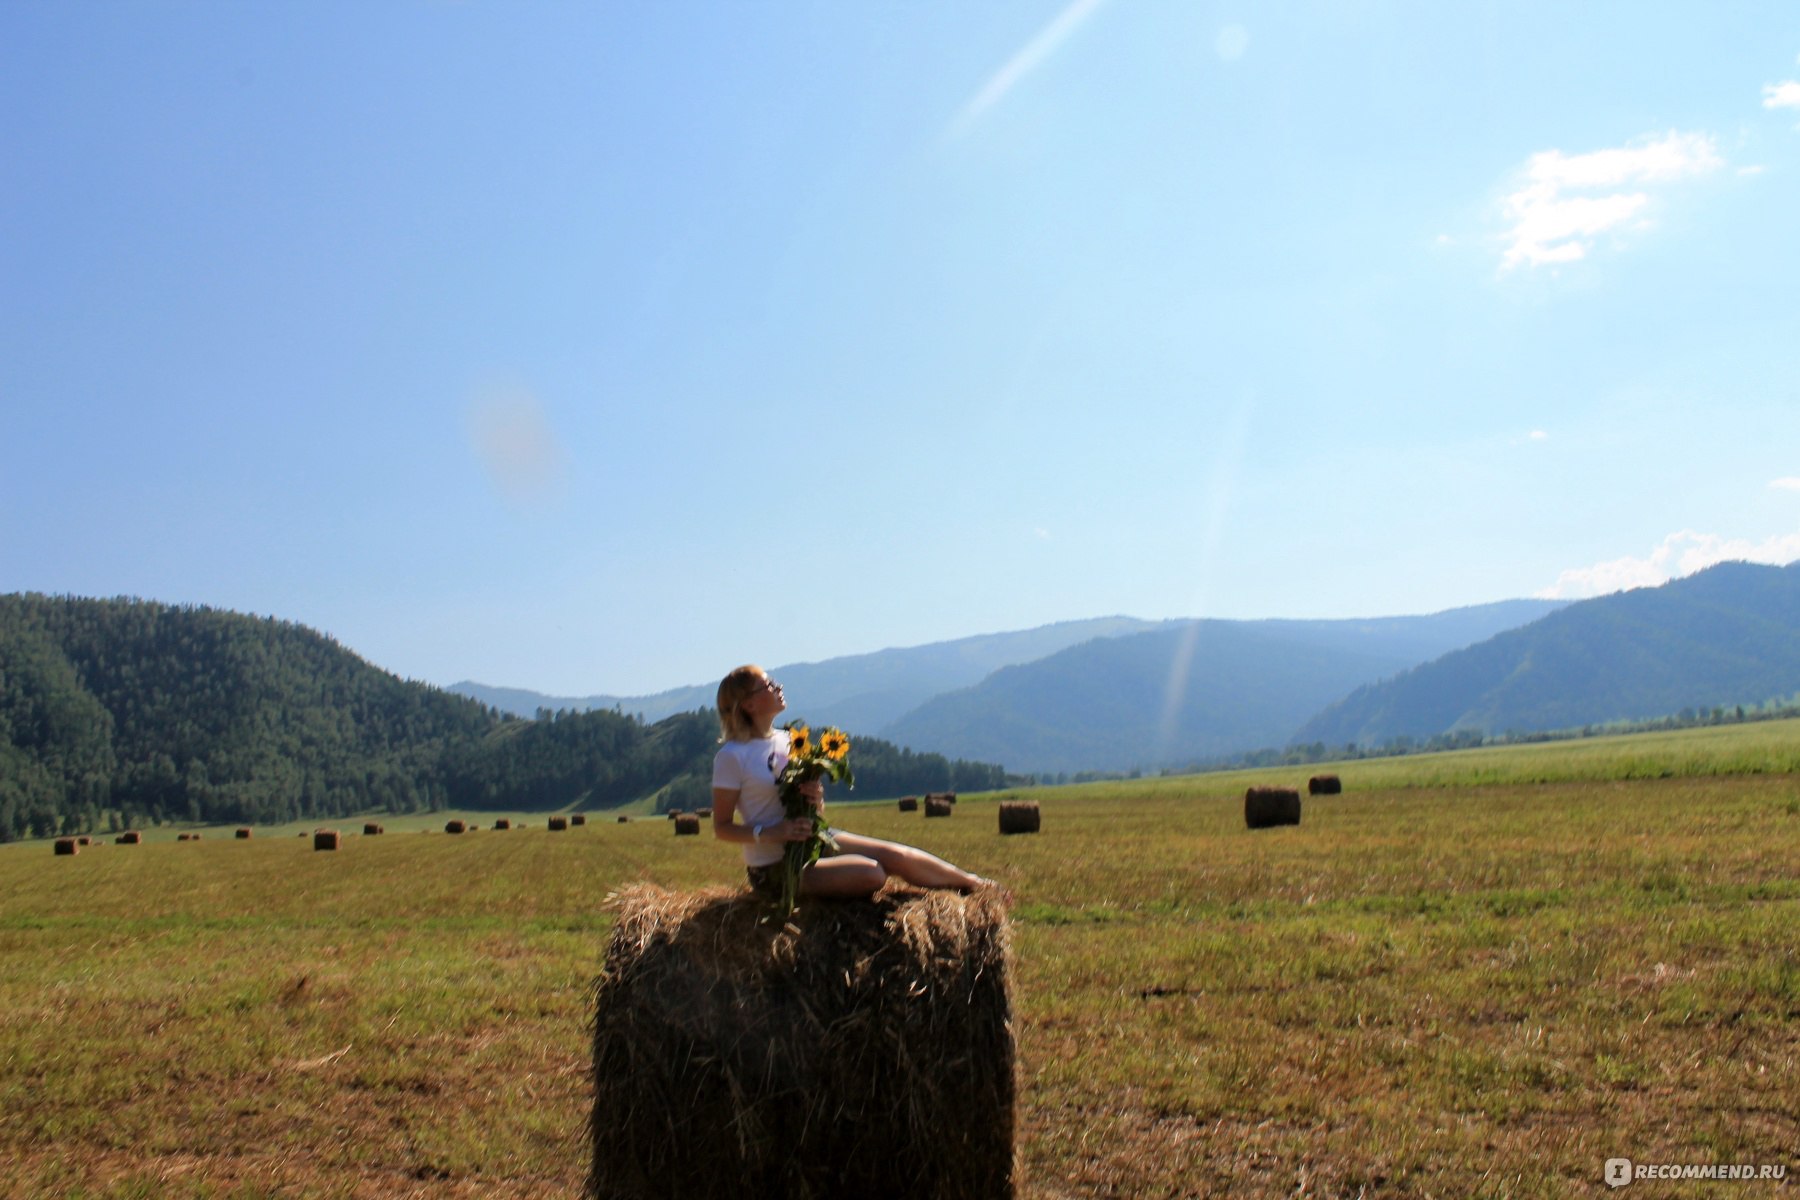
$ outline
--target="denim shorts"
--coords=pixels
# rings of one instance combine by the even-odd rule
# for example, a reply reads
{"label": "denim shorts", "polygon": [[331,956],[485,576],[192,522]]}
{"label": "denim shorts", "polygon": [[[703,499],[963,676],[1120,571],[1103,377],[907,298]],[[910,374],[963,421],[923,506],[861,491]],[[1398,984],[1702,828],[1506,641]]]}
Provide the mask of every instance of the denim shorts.
{"label": "denim shorts", "polygon": [[746,866],[746,874],[752,891],[765,898],[779,900],[783,886],[783,863],[778,862],[765,866]]}
{"label": "denim shorts", "polygon": [[[778,862],[764,866],[746,866],[746,874],[751,890],[774,899],[780,899],[783,883],[783,862]],[[821,848],[821,858],[830,857],[842,852],[826,846]],[[829,831],[835,836],[841,831],[834,828]]]}

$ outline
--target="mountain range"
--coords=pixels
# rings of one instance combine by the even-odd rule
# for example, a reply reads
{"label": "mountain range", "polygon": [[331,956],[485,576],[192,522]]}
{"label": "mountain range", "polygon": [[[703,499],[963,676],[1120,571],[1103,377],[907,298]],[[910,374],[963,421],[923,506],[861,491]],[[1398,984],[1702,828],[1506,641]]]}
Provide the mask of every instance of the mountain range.
{"label": "mountain range", "polygon": [[[810,663],[797,663],[772,668],[791,696],[806,699],[808,717],[860,732],[874,732],[943,692],[973,685],[1000,667],[1036,660],[1079,643],[1155,630],[1171,623],[1123,617],[1104,617],[1057,623],[1028,630],[974,636],[915,647],[885,650]],[[517,716],[532,716],[540,709],[579,711],[614,708],[651,720],[714,706],[717,681],[635,696],[593,695],[581,697],[553,696],[517,688],[495,687],[464,680],[448,689]]]}
{"label": "mountain range", "polygon": [[1445,655],[1380,684],[1358,688],[1302,725],[1293,740],[1370,745],[1463,730],[1484,734],[1569,728],[1674,715],[1681,710],[1755,705],[1791,697],[1800,687],[1800,562],[1783,567],[1727,562],[1660,587],[1634,590],[1571,605],[1530,624]]}
{"label": "mountain range", "polygon": [[[1011,771],[1037,775],[1181,767],[1296,744],[1371,746],[1461,732],[1492,734],[1551,730],[1673,715],[1684,708],[1765,704],[1800,692],[1800,563],[1784,568],[1731,562],[1664,585],[1581,601],[1513,600],[1425,615],[1352,620],[1152,621],[1114,617],[771,669],[785,683],[795,711],[924,752],[1004,764]],[[714,685],[705,684],[644,697],[590,697],[584,703],[462,684],[451,689],[518,712],[598,703],[643,715],[708,706]]]}
{"label": "mountain range", "polygon": [[1512,601],[1426,616],[1336,621],[1188,621],[1161,629],[1074,646],[1034,662],[1000,669],[975,686],[941,695],[883,727],[882,736],[904,745],[973,747],[1002,752],[1010,770],[1036,773],[1125,770],[1187,764],[1285,744],[1308,718],[1349,691],[1553,610],[1552,602]]}
{"label": "mountain range", "polygon": [[[719,725],[707,711],[680,712],[653,723],[609,709],[524,720],[380,669],[318,632],[289,622],[205,608],[134,600],[0,594],[0,842],[164,822],[274,824],[376,811],[611,809],[640,803],[662,810],[707,806]],[[994,790],[1007,782],[999,765],[946,760],[861,735],[855,764],[860,796],[880,798],[937,790]]]}
{"label": "mountain range", "polygon": [[[1289,752],[1307,760],[1393,744],[1588,727],[1734,709],[1789,710],[1800,697],[1800,568],[1728,563],[1668,584],[1575,603],[1513,601],[1422,616],[1350,621],[1140,621],[1123,616],[780,668],[800,717],[844,726],[856,737],[859,795],[1002,788],[1019,777],[1182,767]],[[157,602],[0,595],[0,840],[148,820],[272,823],[374,810],[607,808],[642,802],[661,809],[705,804],[716,729],[708,684],[666,694],[691,707],[651,722],[619,705],[578,712],[536,696],[539,720],[519,720],[465,697],[394,677],[312,630],[274,619]]]}
{"label": "mountain range", "polygon": [[[1206,758],[1283,743],[1303,721],[1355,688],[1556,610],[1556,601],[1512,600],[1429,615],[1345,620],[1149,620],[1114,616],[774,668],[798,714],[918,749],[979,746],[1005,752],[1008,769],[1036,773],[1126,769]],[[518,715],[561,709],[613,708],[654,720],[665,714],[710,707],[717,685],[707,683],[639,697],[558,697],[464,682],[448,689]]]}

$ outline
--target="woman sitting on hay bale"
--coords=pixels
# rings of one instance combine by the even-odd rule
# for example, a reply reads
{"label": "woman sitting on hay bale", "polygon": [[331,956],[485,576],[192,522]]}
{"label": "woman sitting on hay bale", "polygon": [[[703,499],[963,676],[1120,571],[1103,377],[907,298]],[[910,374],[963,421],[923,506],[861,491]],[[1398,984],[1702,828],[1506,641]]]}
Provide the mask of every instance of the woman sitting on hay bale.
{"label": "woman sitting on hay bale", "polygon": [[[787,818],[776,782],[789,757],[789,732],[773,728],[774,719],[787,707],[782,688],[758,666],[746,665],[734,670],[720,683],[717,696],[723,743],[715,758],[712,785],[714,834],[718,839],[741,844],[750,885],[761,894],[779,896],[785,844],[811,837],[815,829],[810,817]],[[801,895],[851,899],[871,897],[892,874],[918,887],[970,890],[992,883],[914,847],[853,834],[834,828],[830,832],[838,847],[804,869],[800,877]],[[823,782],[815,780],[801,787],[816,808],[824,804]]]}

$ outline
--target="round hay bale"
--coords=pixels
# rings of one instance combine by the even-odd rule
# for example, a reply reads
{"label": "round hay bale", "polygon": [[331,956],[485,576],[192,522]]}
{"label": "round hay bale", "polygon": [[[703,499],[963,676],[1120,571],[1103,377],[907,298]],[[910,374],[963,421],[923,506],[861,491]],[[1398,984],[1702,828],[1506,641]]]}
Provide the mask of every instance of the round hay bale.
{"label": "round hay bale", "polygon": [[926,794],[926,800],[930,801],[933,797],[953,805],[957,802],[957,793],[950,791],[944,792],[934,792]]}
{"label": "round hay bale", "polygon": [[142,843],[142,835],[141,831],[127,831],[119,835],[115,840],[116,844],[125,844],[134,845]]}
{"label": "round hay bale", "polygon": [[672,810],[667,811],[667,816],[669,820],[673,821],[684,815],[685,815],[683,810]]}
{"label": "round hay bale", "polygon": [[86,847],[92,845],[92,839],[90,835],[79,835],[76,840],[79,847]]}
{"label": "round hay bale", "polygon": [[446,823],[445,832],[451,834],[460,834],[466,831],[466,825],[464,821],[460,820],[451,820]]}
{"label": "round hay bale", "polygon": [[240,840],[247,840],[253,837],[253,831],[249,828],[238,828],[235,833],[235,837]]}
{"label": "round hay bale", "polygon": [[617,823],[623,824],[624,823],[629,823],[631,818],[625,814],[620,814],[617,818]]}
{"label": "round hay bale", "polygon": [[697,1200],[750,1196],[873,1196],[938,1200],[984,1200],[1015,1195],[1016,1047],[1010,930],[1001,893],[890,889],[868,902],[804,904],[784,927],[762,923],[768,907],[747,890],[674,893],[639,884],[620,890],[618,917],[596,989],[589,1196]]}
{"label": "round hay bale", "polygon": [[548,819],[548,826],[551,831],[566,831],[568,827],[568,819],[563,816],[553,816]]}
{"label": "round hay bale", "polygon": [[569,819],[571,826],[585,826],[586,822],[586,814],[572,814]]}
{"label": "round hay bale", "polygon": [[674,831],[677,836],[694,836],[700,834],[700,820],[697,815],[684,813],[676,818],[674,825]]}
{"label": "round hay bale", "polygon": [[512,826],[510,819],[505,818],[495,819],[493,826],[494,830],[509,830]]}
{"label": "round hay bale", "polygon": [[1299,825],[1301,816],[1301,799],[1298,789],[1270,787],[1249,787],[1245,797],[1245,819],[1248,827],[1254,829],[1285,825]]}
{"label": "round hay bale", "polygon": [[1041,820],[1038,801],[1002,801],[999,807],[999,831],[1002,835],[1040,832]]}
{"label": "round hay bale", "polygon": [[919,807],[919,801],[917,796],[904,796],[898,802],[898,811],[903,812],[910,812],[917,811]]}
{"label": "round hay bale", "polygon": [[363,827],[363,836],[369,836],[380,835],[385,832],[384,826],[378,823],[366,823]]}
{"label": "round hay bale", "polygon": [[54,856],[76,855],[79,851],[79,844],[74,837],[57,838],[54,843]]}
{"label": "round hay bale", "polygon": [[1342,785],[1340,777],[1334,774],[1314,775],[1308,780],[1308,795],[1336,795],[1342,793]]}
{"label": "round hay bale", "polygon": [[925,818],[948,817],[952,814],[952,802],[938,795],[927,795],[924,804],[924,814]]}
{"label": "round hay bale", "polygon": [[318,851],[334,851],[340,849],[340,833],[336,830],[315,830],[313,837],[313,850]]}

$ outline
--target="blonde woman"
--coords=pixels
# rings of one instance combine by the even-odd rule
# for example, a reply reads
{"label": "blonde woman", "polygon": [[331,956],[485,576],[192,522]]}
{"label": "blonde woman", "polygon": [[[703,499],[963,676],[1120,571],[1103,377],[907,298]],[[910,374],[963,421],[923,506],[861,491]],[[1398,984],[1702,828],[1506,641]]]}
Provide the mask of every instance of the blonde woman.
{"label": "blonde woman", "polygon": [[[779,894],[785,844],[812,836],[811,819],[786,817],[776,781],[789,756],[789,733],[774,728],[774,721],[786,707],[783,688],[756,665],[737,667],[720,682],[717,698],[723,742],[715,758],[712,784],[714,836],[741,845],[750,884],[760,892]],[[800,881],[801,895],[836,898],[867,898],[880,889],[890,874],[919,887],[969,890],[991,883],[917,848],[831,829],[840,849],[805,868]],[[824,805],[823,781],[813,781],[802,788],[816,807]]]}

